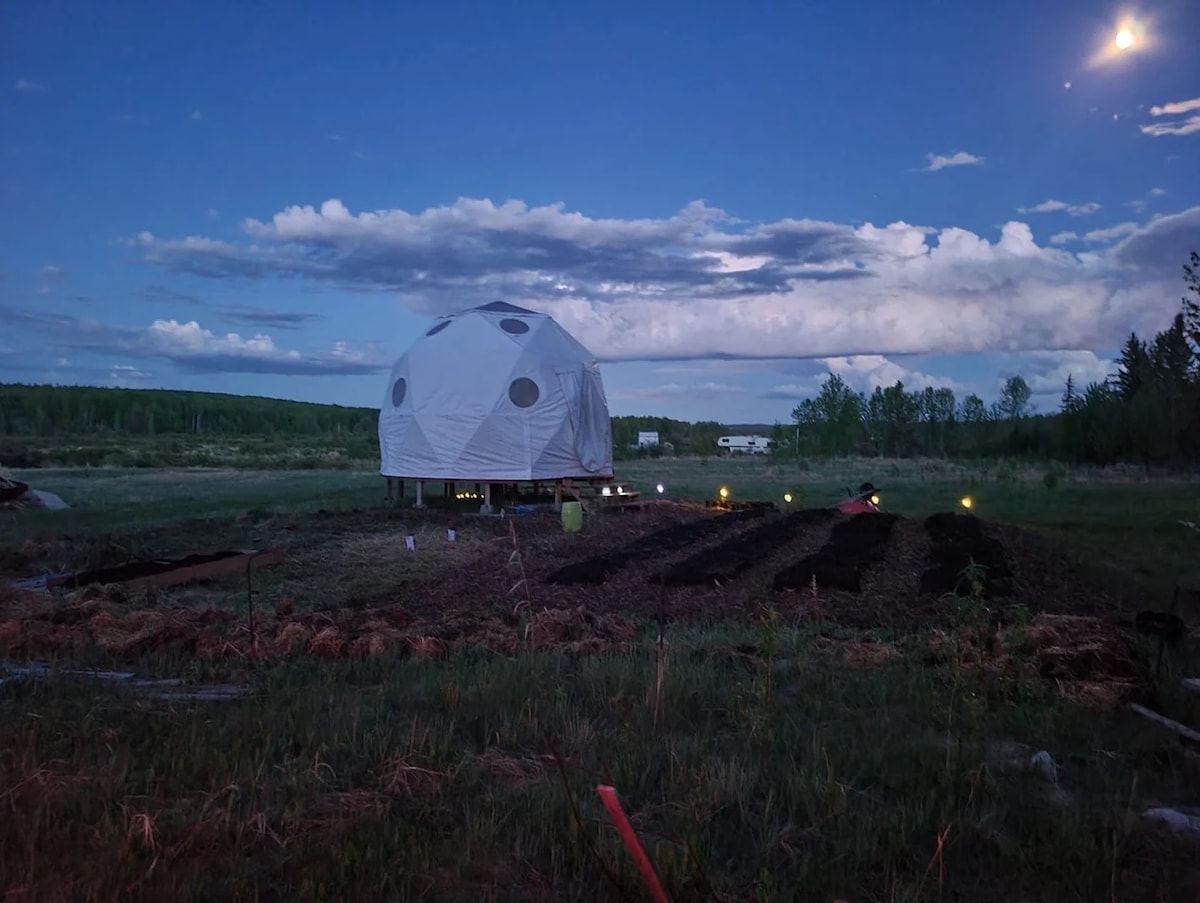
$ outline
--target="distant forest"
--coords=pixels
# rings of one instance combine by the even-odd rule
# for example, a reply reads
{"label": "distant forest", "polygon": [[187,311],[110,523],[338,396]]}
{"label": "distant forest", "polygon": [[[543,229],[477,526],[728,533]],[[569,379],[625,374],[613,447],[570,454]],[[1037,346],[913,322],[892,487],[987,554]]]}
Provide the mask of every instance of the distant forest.
{"label": "distant forest", "polygon": [[[855,392],[837,374],[829,374],[817,396],[800,402],[791,412],[791,422],[757,427],[645,417],[612,417],[615,457],[719,454],[715,440],[724,433],[765,432],[775,440],[773,455],[785,458],[861,455],[969,458],[1010,456],[1102,465],[1119,462],[1191,468],[1200,460],[1200,254],[1193,252],[1184,270],[1187,293],[1171,325],[1148,341],[1131,333],[1121,352],[1113,379],[1080,387],[1069,377],[1055,412],[1033,412],[1029,385],[1021,376],[1010,376],[998,400],[989,407],[973,393],[960,400],[948,389],[909,390],[901,383],[866,394]],[[354,458],[377,457],[377,410],[247,396],[164,390],[0,384],[0,464],[17,467],[61,463],[47,439],[103,439],[110,445],[123,437],[233,439],[257,437],[276,444],[338,447]],[[657,431],[663,446],[634,450],[640,431]]]}
{"label": "distant forest", "polygon": [[858,454],[968,457],[1013,455],[1101,465],[1118,462],[1191,468],[1200,460],[1200,255],[1193,251],[1183,269],[1186,292],[1179,312],[1166,329],[1147,341],[1131,333],[1117,358],[1117,373],[1107,381],[1080,386],[1070,376],[1063,387],[1058,411],[1038,416],[1030,408],[1031,389],[1021,376],[1009,377],[998,400],[990,408],[974,393],[959,401],[949,389],[906,390],[901,382],[868,395],[853,392],[838,375],[830,374],[816,398],[803,400],[791,413],[795,429],[792,438],[777,433],[794,454],[823,455]]}

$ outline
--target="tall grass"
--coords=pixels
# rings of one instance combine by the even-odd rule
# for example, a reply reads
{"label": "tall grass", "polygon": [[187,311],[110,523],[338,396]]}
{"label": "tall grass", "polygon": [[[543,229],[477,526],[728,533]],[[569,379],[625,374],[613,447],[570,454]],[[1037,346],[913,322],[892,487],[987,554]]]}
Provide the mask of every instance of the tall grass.
{"label": "tall grass", "polygon": [[[50,681],[35,690],[17,681],[0,685],[1,793],[8,815],[0,824],[6,886],[49,898],[196,899],[246,897],[256,890],[277,899],[556,899],[637,898],[639,879],[599,807],[595,784],[613,783],[664,882],[676,899],[934,900],[953,892],[971,900],[1055,899],[1141,899],[1182,886],[1187,861],[1162,857],[1146,868],[1153,846],[1130,817],[1129,794],[1174,790],[1178,781],[1199,777],[1194,765],[1146,771],[1136,756],[1162,744],[1130,738],[1128,726],[1061,703],[1031,683],[995,688],[985,735],[982,708],[962,703],[949,670],[922,665],[914,652],[859,670],[811,633],[778,626],[769,668],[764,657],[672,656],[657,714],[645,699],[659,672],[652,653],[579,658],[541,651],[508,658],[465,652],[441,662],[387,659],[341,664],[287,664],[259,674],[249,700],[212,704],[152,704],[128,691]],[[980,741],[985,736],[1053,751],[1073,799],[1055,804],[1043,779]],[[761,633],[677,635],[678,646],[759,642]]]}

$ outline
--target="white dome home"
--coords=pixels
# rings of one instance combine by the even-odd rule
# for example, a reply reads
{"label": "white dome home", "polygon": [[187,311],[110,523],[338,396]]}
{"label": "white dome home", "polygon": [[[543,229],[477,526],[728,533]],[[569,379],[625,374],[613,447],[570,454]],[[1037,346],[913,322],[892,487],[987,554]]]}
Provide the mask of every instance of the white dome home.
{"label": "white dome home", "polygon": [[580,343],[550,317],[503,302],[496,302],[438,319],[393,365],[380,412],[378,427],[382,475],[391,479],[479,484],[611,480],[613,475],[611,424],[597,359]]}

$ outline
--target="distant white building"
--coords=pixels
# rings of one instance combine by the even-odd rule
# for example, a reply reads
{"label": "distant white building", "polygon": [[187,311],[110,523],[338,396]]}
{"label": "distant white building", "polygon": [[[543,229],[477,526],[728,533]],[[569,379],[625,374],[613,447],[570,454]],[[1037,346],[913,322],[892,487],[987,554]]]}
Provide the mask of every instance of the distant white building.
{"label": "distant white building", "polygon": [[723,436],[717,439],[718,446],[732,453],[753,454],[768,454],[773,441],[767,437],[754,435],[752,436]]}
{"label": "distant white building", "polygon": [[656,431],[640,431],[637,437],[637,448],[660,445],[659,433]]}

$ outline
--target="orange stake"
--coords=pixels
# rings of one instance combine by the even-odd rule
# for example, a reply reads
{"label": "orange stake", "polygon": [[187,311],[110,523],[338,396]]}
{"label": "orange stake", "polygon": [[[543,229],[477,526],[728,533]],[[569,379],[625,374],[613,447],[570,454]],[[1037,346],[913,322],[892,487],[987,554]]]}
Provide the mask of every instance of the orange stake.
{"label": "orange stake", "polygon": [[634,860],[654,900],[658,903],[669,903],[669,899],[664,891],[650,862],[620,803],[614,787],[607,785],[598,785],[596,789],[605,807],[613,821],[624,843]]}

